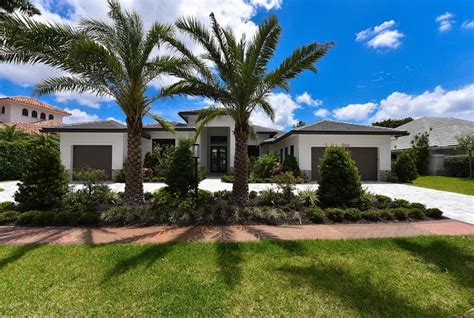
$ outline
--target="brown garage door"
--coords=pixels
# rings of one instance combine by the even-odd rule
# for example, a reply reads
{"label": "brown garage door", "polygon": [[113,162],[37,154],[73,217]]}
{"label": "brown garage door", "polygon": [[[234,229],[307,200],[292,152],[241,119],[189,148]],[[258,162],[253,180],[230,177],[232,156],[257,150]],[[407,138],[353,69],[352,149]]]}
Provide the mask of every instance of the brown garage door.
{"label": "brown garage door", "polygon": [[110,180],[112,173],[112,146],[98,145],[82,145],[78,146],[73,146],[73,169],[83,169],[87,168],[104,170],[107,174],[107,179]]}
{"label": "brown garage door", "polygon": [[[352,158],[355,162],[359,170],[361,176],[361,180],[366,181],[377,181],[377,168],[378,164],[377,159],[377,148],[371,147],[350,147],[346,149],[348,149],[351,153]],[[311,147],[312,173],[312,180],[318,180],[319,176],[318,167],[320,159],[323,156],[325,148],[323,147]]]}

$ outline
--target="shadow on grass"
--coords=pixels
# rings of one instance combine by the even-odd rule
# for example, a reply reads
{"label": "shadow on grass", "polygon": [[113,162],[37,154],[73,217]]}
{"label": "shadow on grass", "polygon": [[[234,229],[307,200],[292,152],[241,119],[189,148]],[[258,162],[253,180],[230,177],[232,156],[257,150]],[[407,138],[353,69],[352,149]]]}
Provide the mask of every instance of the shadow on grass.
{"label": "shadow on grass", "polygon": [[294,286],[308,285],[314,290],[324,295],[329,295],[338,298],[343,305],[350,309],[356,310],[360,316],[408,317],[448,317],[448,313],[432,304],[429,307],[423,308],[410,303],[409,300],[402,297],[392,291],[384,289],[371,283],[367,276],[363,275],[359,277],[340,266],[330,266],[326,264],[320,264],[308,266],[284,266],[278,269],[286,275],[290,276],[293,281]]}
{"label": "shadow on grass", "polygon": [[15,248],[13,252],[7,257],[2,259],[0,259],[0,269],[20,259],[24,256],[31,251],[32,251],[41,247],[41,245],[35,244],[29,244],[25,245],[17,246],[13,247]]}
{"label": "shadow on grass", "polygon": [[396,240],[396,244],[401,248],[422,259],[427,263],[437,266],[440,270],[456,280],[457,283],[467,288],[474,289],[474,254],[469,254],[457,246],[449,243],[449,242],[439,239],[425,244],[408,240]]}
{"label": "shadow on grass", "polygon": [[218,242],[214,244],[216,244],[217,259],[217,264],[219,268],[219,275],[225,284],[229,287],[233,289],[240,283],[242,277],[241,264],[243,260],[242,253],[242,249],[240,243],[228,243]]}
{"label": "shadow on grass", "polygon": [[303,256],[307,254],[308,252],[302,241],[292,240],[282,240],[276,235],[272,233],[266,231],[260,228],[251,226],[246,226],[245,230],[256,237],[261,240],[266,240],[270,244],[278,247],[293,255]]}

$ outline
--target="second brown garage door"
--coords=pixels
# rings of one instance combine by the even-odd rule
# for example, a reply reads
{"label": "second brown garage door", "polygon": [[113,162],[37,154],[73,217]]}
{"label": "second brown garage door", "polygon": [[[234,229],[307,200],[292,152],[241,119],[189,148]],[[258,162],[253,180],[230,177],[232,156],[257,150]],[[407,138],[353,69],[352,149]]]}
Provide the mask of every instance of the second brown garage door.
{"label": "second brown garage door", "polygon": [[110,180],[112,173],[112,146],[98,145],[77,145],[73,147],[73,169],[85,169],[87,168],[104,170],[107,175],[107,179]]}
{"label": "second brown garage door", "polygon": [[[359,170],[361,176],[361,180],[366,181],[375,181],[378,179],[377,174],[378,161],[377,160],[377,147],[349,147],[348,149],[351,153],[352,158],[355,162]],[[323,147],[311,147],[311,158],[312,180],[318,180],[319,176],[318,167],[320,159],[323,156],[325,148]]]}

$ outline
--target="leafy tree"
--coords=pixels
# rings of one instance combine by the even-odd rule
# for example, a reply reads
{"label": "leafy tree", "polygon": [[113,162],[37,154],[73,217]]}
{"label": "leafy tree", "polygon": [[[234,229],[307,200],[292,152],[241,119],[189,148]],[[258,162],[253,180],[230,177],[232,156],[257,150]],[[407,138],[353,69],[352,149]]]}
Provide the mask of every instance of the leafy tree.
{"label": "leafy tree", "polygon": [[399,157],[395,163],[394,168],[396,174],[399,182],[405,183],[407,182],[411,182],[418,177],[416,166],[412,154],[409,150],[406,150],[401,153]]}
{"label": "leafy tree", "polygon": [[167,171],[165,182],[168,186],[170,191],[179,195],[182,197],[186,196],[190,190],[195,186],[195,160],[190,148],[193,143],[191,140],[185,139],[180,139],[173,154],[173,157]]}
{"label": "leafy tree", "polygon": [[29,135],[17,129],[15,125],[7,125],[0,129],[0,180],[18,180],[20,177],[25,165],[25,159],[28,155],[28,146],[31,139]]}
{"label": "leafy tree", "polygon": [[457,136],[456,139],[457,140],[460,147],[463,151],[467,153],[469,160],[469,178],[473,179],[472,167],[472,163],[474,147],[474,135],[460,135],[462,136]]}
{"label": "leafy tree", "polygon": [[173,36],[172,27],[155,22],[145,31],[141,17],[134,11],[123,11],[116,0],[108,0],[110,22],[91,19],[86,19],[76,26],[38,22],[26,17],[15,15],[6,15],[0,19],[0,34],[5,40],[5,44],[0,54],[0,59],[12,63],[43,63],[57,68],[68,73],[68,75],[43,80],[35,88],[34,92],[39,95],[63,91],[72,91],[80,93],[91,92],[99,96],[111,96],[126,115],[128,143],[127,168],[125,191],[125,200],[130,203],[143,203],[141,140],[143,121],[145,115],[153,116],[164,128],[170,129],[170,125],[160,118],[150,114],[151,104],[160,98],[160,95],[146,95],[149,82],[171,70],[178,69],[185,73],[185,65],[182,59],[164,55],[155,55],[154,50],[160,47],[164,40]]}
{"label": "leafy tree", "polygon": [[8,13],[12,13],[16,10],[18,10],[23,13],[29,16],[37,15],[41,14],[39,10],[32,4],[30,0],[0,0],[0,8]]}
{"label": "leafy tree", "polygon": [[284,172],[292,172],[294,176],[298,177],[299,175],[300,177],[300,169],[296,157],[291,155],[287,155],[289,156],[286,156],[282,164],[281,170]]}
{"label": "leafy tree", "polygon": [[60,157],[59,148],[56,140],[47,135],[39,135],[32,143],[26,160],[25,169],[20,180],[18,191],[15,194],[15,199],[20,205],[24,209],[46,210],[59,205],[63,197],[68,190],[68,177],[61,162]]}
{"label": "leafy tree", "polygon": [[320,161],[318,169],[319,169],[320,179],[318,182],[319,186],[317,191],[320,203],[324,207],[329,207],[348,206],[355,201],[361,200],[362,189],[360,181],[360,176],[356,164],[351,158],[350,152],[345,148],[337,146],[332,146],[326,148],[323,156]]}
{"label": "leafy tree", "polygon": [[372,123],[373,126],[385,127],[390,128],[396,128],[409,122],[413,121],[413,118],[409,117],[401,119],[389,119],[377,122]]}
{"label": "leafy tree", "polygon": [[9,142],[27,142],[30,138],[29,139],[30,136],[22,131],[17,129],[15,125],[5,125],[4,127],[0,129],[0,141]]}
{"label": "leafy tree", "polygon": [[[235,123],[234,133],[236,142],[235,149],[234,167],[235,181],[233,185],[233,200],[239,205],[244,205],[248,199],[248,156],[247,143],[248,137],[251,132],[250,123],[250,114],[259,109],[266,113],[270,118],[274,119],[274,112],[268,100],[269,95],[275,88],[289,89],[289,81],[307,69],[316,72],[314,63],[325,55],[334,43],[312,43],[297,49],[274,70],[268,70],[268,63],[273,56],[280,37],[281,29],[276,17],[272,16],[261,23],[254,37],[247,39],[244,35],[240,40],[229,30],[221,27],[211,12],[211,30],[194,18],[179,19],[176,23],[177,28],[190,37],[203,47],[205,53],[199,56],[193,55],[182,42],[170,41],[171,45],[186,58],[193,67],[193,71],[184,71],[178,70],[177,74],[182,80],[161,91],[164,96],[182,95],[201,96],[211,99],[223,107],[214,107],[201,111],[198,117],[199,122],[198,131],[204,127],[211,120],[221,116],[231,116]],[[209,65],[215,66],[212,70]]]}
{"label": "leafy tree", "polygon": [[296,124],[293,125],[293,129],[305,126],[307,124],[302,120],[298,120]]}
{"label": "leafy tree", "polygon": [[413,140],[411,141],[412,147],[412,155],[413,155],[418,174],[423,175],[425,174],[431,156],[431,152],[429,147],[429,132],[425,132],[420,134],[415,135]]}

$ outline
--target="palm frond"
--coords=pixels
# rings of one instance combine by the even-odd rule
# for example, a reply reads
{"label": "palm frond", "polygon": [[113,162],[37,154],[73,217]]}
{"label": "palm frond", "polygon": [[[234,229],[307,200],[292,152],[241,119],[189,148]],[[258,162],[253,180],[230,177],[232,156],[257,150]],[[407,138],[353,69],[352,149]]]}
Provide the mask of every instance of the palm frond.
{"label": "palm frond", "polygon": [[229,109],[223,108],[212,107],[198,111],[197,124],[198,124],[195,131],[194,142],[200,134],[203,128],[211,121],[217,118],[224,116],[231,115],[231,113]]}
{"label": "palm frond", "polygon": [[61,77],[50,78],[43,80],[34,87],[33,93],[40,96],[57,92],[62,92],[67,91],[80,93],[80,94],[89,92],[94,94],[98,96],[114,96],[107,87],[93,83],[87,81],[83,79],[74,77],[63,76]]}
{"label": "palm frond", "polygon": [[147,112],[147,114],[146,115],[150,117],[156,121],[164,130],[169,132],[173,134],[177,133],[176,132],[173,126],[170,122],[159,116],[158,115]]}

